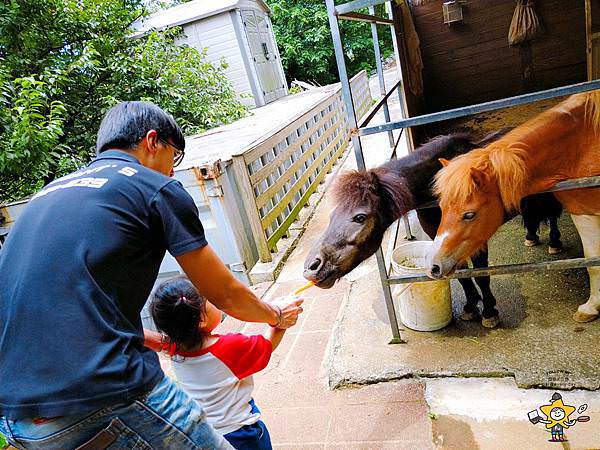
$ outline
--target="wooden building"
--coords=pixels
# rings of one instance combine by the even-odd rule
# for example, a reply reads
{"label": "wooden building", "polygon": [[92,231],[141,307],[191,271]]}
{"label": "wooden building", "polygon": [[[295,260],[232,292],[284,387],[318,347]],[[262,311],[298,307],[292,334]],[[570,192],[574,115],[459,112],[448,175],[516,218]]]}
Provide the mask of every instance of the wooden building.
{"label": "wooden building", "polygon": [[206,49],[207,60],[217,63],[224,59],[228,66],[224,73],[231,82],[241,102],[251,107],[262,106],[288,94],[287,85],[270,18],[272,12],[263,0],[194,0],[156,13],[133,24],[134,36],[139,36],[152,29],[160,30],[176,26],[182,27],[185,35],[180,42],[200,50]]}
{"label": "wooden building", "polygon": [[[586,81],[597,77],[600,55],[600,0],[536,0],[534,7],[543,24],[544,32],[534,40],[509,47],[508,34],[517,0],[473,0],[452,2],[462,11],[462,20],[445,24],[443,9],[444,0],[413,0],[410,4],[413,25],[420,44],[419,48],[423,66],[422,75],[422,93],[416,93],[407,82],[404,87],[407,115],[416,116]],[[403,77],[407,81],[411,69],[410,62],[410,34],[405,31],[406,18],[398,31]],[[414,131],[416,144],[431,134],[430,129],[440,129],[434,124]]]}

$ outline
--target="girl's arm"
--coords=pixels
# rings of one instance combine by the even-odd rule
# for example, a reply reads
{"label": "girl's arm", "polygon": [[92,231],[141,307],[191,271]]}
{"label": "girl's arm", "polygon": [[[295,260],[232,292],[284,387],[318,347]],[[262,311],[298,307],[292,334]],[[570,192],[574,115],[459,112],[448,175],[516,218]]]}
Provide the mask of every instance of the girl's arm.
{"label": "girl's arm", "polygon": [[162,347],[162,338],[160,333],[149,330],[144,328],[144,345],[149,348],[157,352],[161,352],[163,348]]}
{"label": "girl's arm", "polygon": [[265,334],[265,338],[271,342],[273,351],[277,348],[282,339],[284,335],[286,330],[272,327],[269,327],[269,329]]}

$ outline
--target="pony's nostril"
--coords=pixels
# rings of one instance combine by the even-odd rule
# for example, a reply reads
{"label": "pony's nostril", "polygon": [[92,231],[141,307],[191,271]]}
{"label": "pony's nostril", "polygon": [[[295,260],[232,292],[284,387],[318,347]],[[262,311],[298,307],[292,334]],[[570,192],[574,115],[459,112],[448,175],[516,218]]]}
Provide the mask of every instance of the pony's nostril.
{"label": "pony's nostril", "polygon": [[441,269],[439,265],[433,265],[431,269],[431,274],[435,276],[440,276],[441,274]]}
{"label": "pony's nostril", "polygon": [[320,267],[321,263],[321,259],[317,258],[315,258],[315,259],[311,265],[309,266],[309,270],[314,271],[315,271]]}

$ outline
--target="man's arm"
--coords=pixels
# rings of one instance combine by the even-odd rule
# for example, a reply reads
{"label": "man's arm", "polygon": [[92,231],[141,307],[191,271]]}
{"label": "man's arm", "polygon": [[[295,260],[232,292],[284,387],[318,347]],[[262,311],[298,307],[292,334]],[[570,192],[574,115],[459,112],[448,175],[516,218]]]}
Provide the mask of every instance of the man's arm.
{"label": "man's arm", "polygon": [[[240,320],[248,322],[261,322],[276,325],[280,328],[288,328],[296,323],[298,315],[303,309],[299,306],[303,300],[295,300],[282,307],[278,308],[260,300],[249,288],[235,278],[210,247],[208,245],[178,256],[176,259],[188,277],[199,291],[203,295],[218,308],[228,314]],[[281,318],[278,316],[281,309]]]}

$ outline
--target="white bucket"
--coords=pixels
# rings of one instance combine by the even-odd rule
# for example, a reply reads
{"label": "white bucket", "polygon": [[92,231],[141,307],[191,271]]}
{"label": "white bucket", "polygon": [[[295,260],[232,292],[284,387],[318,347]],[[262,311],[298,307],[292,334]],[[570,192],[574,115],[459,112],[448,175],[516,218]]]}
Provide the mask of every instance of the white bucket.
{"label": "white bucket", "polygon": [[[411,329],[419,331],[434,331],[444,327],[452,320],[452,310],[450,280],[440,280],[439,281],[421,282],[394,285],[392,292],[393,298],[399,302],[399,315],[404,325]],[[433,241],[412,241],[399,246],[392,252],[392,273],[398,275],[413,275],[425,272],[426,258]]]}

